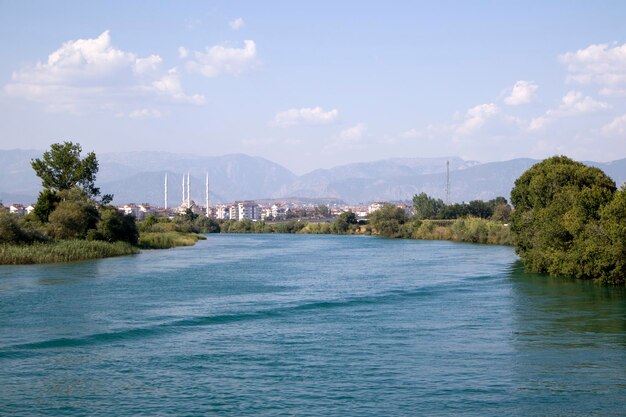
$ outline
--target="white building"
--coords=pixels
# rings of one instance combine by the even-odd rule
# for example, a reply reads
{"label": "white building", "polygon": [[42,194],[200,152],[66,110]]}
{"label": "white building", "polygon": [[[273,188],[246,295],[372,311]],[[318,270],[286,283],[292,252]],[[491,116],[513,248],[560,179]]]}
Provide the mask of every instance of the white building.
{"label": "white building", "polygon": [[279,206],[275,204],[271,206],[271,214],[274,219],[285,219],[289,210],[289,209],[290,208],[286,207]]}
{"label": "white building", "polygon": [[261,219],[261,211],[259,205],[254,202],[247,201],[237,203],[238,215],[238,220],[253,220],[253,221]]}
{"label": "white building", "polygon": [[13,214],[22,215],[26,214],[26,209],[23,205],[19,204],[14,204],[9,207],[9,212]]}
{"label": "white building", "polygon": [[370,214],[380,209],[384,206],[385,202],[372,202],[368,207],[368,214]]}
{"label": "white building", "polygon": [[226,205],[218,205],[216,208],[216,218],[218,219],[225,220],[230,219],[230,207]]}
{"label": "white building", "polygon": [[229,219],[234,220],[239,220],[239,210],[238,205],[233,205],[229,207]]}
{"label": "white building", "polygon": [[151,206],[147,204],[138,204],[130,203],[123,206],[118,207],[118,210],[122,212],[126,215],[130,215],[134,217],[139,221],[143,220],[150,214],[154,214],[156,210]]}
{"label": "white building", "polygon": [[131,204],[126,204],[123,206],[118,207],[118,210],[122,212],[126,215],[130,215],[134,217],[138,220],[139,220],[140,215],[140,211],[139,206],[133,203],[129,203]]}
{"label": "white building", "polygon": [[265,220],[268,218],[273,217],[271,208],[269,207],[265,207],[261,208],[261,220]]}
{"label": "white building", "polygon": [[355,215],[360,218],[367,218],[369,213],[372,213],[367,210],[358,210],[354,211]]}

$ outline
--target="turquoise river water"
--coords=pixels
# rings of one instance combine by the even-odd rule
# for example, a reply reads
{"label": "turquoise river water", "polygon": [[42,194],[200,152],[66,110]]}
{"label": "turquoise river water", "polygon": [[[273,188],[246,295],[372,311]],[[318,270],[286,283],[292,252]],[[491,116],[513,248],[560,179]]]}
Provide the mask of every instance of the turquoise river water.
{"label": "turquoise river water", "polygon": [[608,416],[626,415],[626,292],[619,288],[606,288],[588,283],[524,274],[512,248],[440,242],[383,239],[359,236],[245,235],[210,235],[193,247],[144,252],[135,256],[59,265],[0,267],[0,415],[82,416],[87,415],[373,416],[456,415],[493,416],[513,415]]}

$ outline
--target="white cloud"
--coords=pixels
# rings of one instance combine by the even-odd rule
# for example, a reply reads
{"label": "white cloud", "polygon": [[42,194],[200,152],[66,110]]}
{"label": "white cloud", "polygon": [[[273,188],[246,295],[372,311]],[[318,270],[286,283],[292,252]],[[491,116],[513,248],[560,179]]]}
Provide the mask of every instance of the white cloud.
{"label": "white cloud", "polygon": [[160,78],[156,80],[152,83],[152,89],[162,95],[167,97],[171,97],[181,102],[187,102],[187,103],[200,105],[205,103],[205,98],[201,95],[196,95],[190,96],[185,94],[183,90],[178,72],[174,69],[171,69]]}
{"label": "white cloud", "polygon": [[621,95],[625,93],[626,79],[626,43],[622,45],[594,44],[580,50],[563,54],[558,58],[567,66],[568,74],[567,81],[583,84],[597,84],[602,86],[601,93],[605,95]]}
{"label": "white cloud", "polygon": [[244,40],[244,48],[229,47],[218,45],[206,48],[206,53],[195,51],[194,55],[195,60],[191,60],[187,62],[187,67],[190,71],[199,73],[207,77],[215,77],[223,73],[238,75],[254,66],[256,62],[257,55],[255,42],[252,40]]}
{"label": "white cloud", "polygon": [[529,130],[534,131],[542,129],[542,128],[548,124],[549,120],[549,118],[545,116],[537,116],[539,117],[532,118],[529,123],[528,128]]}
{"label": "white cloud", "polygon": [[602,128],[603,133],[608,136],[615,136],[619,135],[621,136],[626,134],[626,114],[615,118],[609,123]]}
{"label": "white cloud", "polygon": [[420,136],[420,132],[417,129],[413,128],[412,129],[399,133],[399,137],[404,139],[413,138]]}
{"label": "white cloud", "polygon": [[582,92],[576,91],[569,91],[562,99],[558,108],[546,111],[545,115],[537,117],[531,120],[529,124],[529,130],[537,130],[543,128],[552,121],[559,118],[567,117],[606,110],[612,107],[607,103],[598,101],[589,96],[585,96]]}
{"label": "white cloud", "polygon": [[467,110],[465,117],[462,123],[456,128],[456,132],[462,135],[466,135],[472,133],[483,126],[485,122],[499,113],[498,107],[492,103],[478,105]]}
{"label": "white cloud", "polygon": [[181,46],[181,47],[178,48],[178,52],[179,58],[184,59],[188,57],[189,55],[189,50],[186,48]]}
{"label": "white cloud", "polygon": [[327,111],[318,106],[319,107],[310,108],[290,109],[285,111],[281,111],[276,114],[270,125],[281,127],[286,127],[304,124],[325,124],[330,123],[336,120],[338,116],[338,109]]}
{"label": "white cloud", "polygon": [[560,113],[569,114],[567,115],[593,112],[603,110],[610,108],[610,104],[603,102],[594,100],[594,99],[588,96],[584,96],[582,92],[576,91],[570,91],[563,97],[559,109]]}
{"label": "white cloud", "polygon": [[346,141],[352,142],[356,142],[362,139],[368,128],[362,123],[361,123],[346,129],[342,130],[340,134],[340,138]]}
{"label": "white cloud", "polygon": [[230,27],[234,30],[238,30],[242,28],[245,24],[244,20],[240,17],[237,18],[229,22]]}
{"label": "white cloud", "polygon": [[[152,100],[156,95],[162,99],[200,104],[205,100],[200,95],[188,96],[184,93],[179,79],[172,75],[172,70],[165,73],[160,68],[163,59],[157,55],[138,57],[134,53],[122,51],[111,46],[110,32],[106,31],[93,39],[80,39],[66,42],[58,49],[50,54],[46,62],[38,62],[35,66],[26,67],[12,74],[12,81],[3,88],[8,95],[42,103],[50,110],[65,111],[85,111],[91,109],[105,109],[123,105],[130,101]],[[163,79],[175,78],[169,88],[163,88]]]}
{"label": "white cloud", "polygon": [[142,109],[136,109],[129,113],[128,117],[134,119],[160,118],[161,116],[161,112],[157,110],[144,108]]}
{"label": "white cloud", "polygon": [[531,81],[520,80],[515,83],[509,96],[504,99],[505,104],[512,106],[514,106],[528,103],[532,101],[536,92],[538,87],[535,83]]}
{"label": "white cloud", "polygon": [[155,73],[159,70],[160,65],[162,61],[161,57],[157,55],[152,55],[146,58],[137,58],[134,64],[133,69],[135,73],[141,75]]}

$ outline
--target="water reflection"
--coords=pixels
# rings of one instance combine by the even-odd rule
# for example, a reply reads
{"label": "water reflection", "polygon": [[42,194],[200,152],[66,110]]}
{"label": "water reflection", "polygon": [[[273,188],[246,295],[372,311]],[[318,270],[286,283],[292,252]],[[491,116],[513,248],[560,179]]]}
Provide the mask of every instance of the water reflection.
{"label": "water reflection", "polygon": [[623,288],[604,287],[593,283],[524,273],[521,263],[517,263],[511,273],[512,293],[512,345],[514,349],[512,381],[517,388],[518,410],[522,415],[595,415],[608,403],[614,402],[616,398],[624,399],[626,391],[626,293]]}
{"label": "water reflection", "polygon": [[511,275],[514,300],[514,319],[517,334],[561,334],[569,332],[580,336],[586,333],[610,334],[620,337],[623,343],[626,339],[626,289],[622,287],[608,287],[589,282],[564,278],[525,273],[519,260],[514,266]]}

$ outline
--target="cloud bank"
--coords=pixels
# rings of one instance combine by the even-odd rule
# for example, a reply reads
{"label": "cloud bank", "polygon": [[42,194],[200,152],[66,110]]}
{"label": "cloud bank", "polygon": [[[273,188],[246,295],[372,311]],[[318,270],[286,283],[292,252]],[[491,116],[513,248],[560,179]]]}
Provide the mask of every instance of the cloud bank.
{"label": "cloud bank", "polygon": [[[253,68],[257,60],[256,43],[252,40],[245,40],[243,48],[230,47],[219,45],[206,48],[205,52],[194,51],[194,59],[188,61],[186,65],[188,70],[205,76],[210,78],[225,74],[238,75],[249,69]],[[182,54],[179,48],[179,56],[187,56],[188,52],[185,48],[181,48],[186,52]]]}
{"label": "cloud bank", "polygon": [[297,109],[295,108],[279,112],[275,115],[273,120],[269,125],[280,127],[287,127],[299,125],[326,124],[336,120],[338,116],[338,109],[327,111],[318,106],[313,108],[303,108]]}
{"label": "cloud bank", "polygon": [[157,55],[139,57],[135,54],[112,47],[109,31],[105,31],[95,38],[74,40],[66,42],[58,49],[49,54],[47,60],[12,73],[12,81],[4,86],[5,94],[41,103],[51,110],[83,111],[90,108],[107,108],[133,100],[139,101],[158,98],[165,101],[195,104],[203,104],[205,100],[201,94],[189,95],[184,92],[178,73],[175,69],[163,70],[161,57]]}

